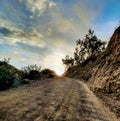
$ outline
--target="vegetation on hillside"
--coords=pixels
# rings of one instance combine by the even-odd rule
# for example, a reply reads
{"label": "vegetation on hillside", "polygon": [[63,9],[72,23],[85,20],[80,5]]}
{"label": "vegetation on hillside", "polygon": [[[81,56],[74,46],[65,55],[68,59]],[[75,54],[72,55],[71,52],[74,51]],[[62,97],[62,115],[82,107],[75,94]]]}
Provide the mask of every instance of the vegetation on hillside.
{"label": "vegetation on hillside", "polygon": [[11,73],[10,70],[8,70],[2,67],[0,67],[0,90],[9,89],[7,88],[11,87],[14,82],[14,77],[15,79],[14,74]]}
{"label": "vegetation on hillside", "polygon": [[37,66],[36,64],[34,65],[29,65],[25,67],[24,67],[20,70],[9,64],[10,60],[10,58],[6,59],[5,57],[3,61],[0,61],[0,90],[4,90],[8,89],[12,87],[16,87],[22,84],[29,84],[33,81],[30,80],[40,80],[44,78],[50,78],[57,77],[57,75],[54,71],[49,69],[45,69],[41,70],[41,66]]}
{"label": "vegetation on hillside", "polygon": [[22,78],[33,80],[38,80],[36,79],[40,78],[40,76],[41,66],[37,66],[36,64],[34,65],[29,65],[25,67],[22,68],[22,70],[24,73],[24,77]]}
{"label": "vegetation on hillside", "polygon": [[0,90],[4,90],[10,88],[13,84],[16,78],[19,78],[21,76],[22,78],[22,71],[21,71],[9,64],[10,58],[6,59],[5,57],[3,61],[0,61]]}
{"label": "vegetation on hillside", "polygon": [[41,74],[41,77],[46,78],[47,77],[48,78],[52,78],[57,77],[57,75],[53,70],[47,69],[43,69],[40,74]]}
{"label": "vegetation on hillside", "polygon": [[34,80],[38,80],[42,78],[52,78],[57,76],[55,72],[54,71],[49,69],[45,69],[41,70],[41,66],[37,66],[36,64],[34,65],[29,65],[25,67],[22,68],[22,70],[24,73],[24,79]]}
{"label": "vegetation on hillside", "polygon": [[65,59],[62,59],[63,64],[66,66],[66,69],[69,69],[75,65],[77,65],[84,62],[92,56],[95,56],[104,51],[105,49],[106,42],[102,41],[99,39],[98,39],[96,35],[95,35],[93,30],[89,29],[88,32],[82,40],[80,39],[79,38],[76,42],[76,46],[74,54],[74,57],[69,57],[69,55],[66,56]]}

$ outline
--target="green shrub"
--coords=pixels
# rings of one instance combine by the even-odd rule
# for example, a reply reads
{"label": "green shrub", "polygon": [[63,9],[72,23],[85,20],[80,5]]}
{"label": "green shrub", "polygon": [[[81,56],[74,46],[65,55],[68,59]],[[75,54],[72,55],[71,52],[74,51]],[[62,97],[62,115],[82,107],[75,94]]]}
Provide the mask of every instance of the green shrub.
{"label": "green shrub", "polygon": [[2,67],[0,67],[0,90],[4,90],[10,88],[14,82],[15,77],[13,73],[11,73],[9,69],[6,69]]}
{"label": "green shrub", "polygon": [[39,71],[35,70],[31,70],[29,73],[28,75],[27,73],[27,79],[33,80],[37,80],[40,79],[41,76]]}
{"label": "green shrub", "polygon": [[25,67],[22,68],[23,73],[24,71],[24,75],[23,79],[35,80],[40,79],[40,76],[41,66],[37,66],[36,64],[34,65],[29,65]]}

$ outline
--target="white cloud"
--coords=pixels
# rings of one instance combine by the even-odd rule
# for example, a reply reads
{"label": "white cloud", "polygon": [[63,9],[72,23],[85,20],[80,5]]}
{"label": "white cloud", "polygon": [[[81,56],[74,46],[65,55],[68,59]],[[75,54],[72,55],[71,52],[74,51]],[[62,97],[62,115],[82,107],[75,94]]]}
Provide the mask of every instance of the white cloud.
{"label": "white cloud", "polygon": [[4,40],[3,42],[3,38],[0,37],[0,44],[3,44]]}
{"label": "white cloud", "polygon": [[[33,14],[37,11],[39,11],[39,14],[37,15],[41,15],[46,9],[49,9],[56,6],[56,3],[51,0],[26,0],[26,2],[25,2],[27,7],[29,8],[27,9],[31,9],[30,10]],[[21,0],[18,2],[22,2],[25,0]]]}
{"label": "white cloud", "polygon": [[[95,20],[101,11],[102,9],[102,4],[98,4],[98,3],[94,1],[91,6],[90,2],[87,0],[89,2],[83,1],[81,0],[71,5],[65,3],[59,4],[59,2],[56,3],[52,0],[19,0],[19,4],[23,7],[23,6],[26,7],[24,12],[24,9],[17,9],[11,6],[10,8],[14,8],[13,9],[11,13],[13,13],[5,17],[9,19],[2,18],[3,15],[6,11],[2,13],[0,11],[0,27],[4,27],[11,31],[13,34],[12,33],[9,37],[3,36],[2,35],[0,40],[0,44],[5,43],[9,44],[10,46],[20,44],[22,49],[18,50],[15,50],[16,53],[10,56],[13,58],[13,56],[19,56],[18,61],[18,63],[27,65],[29,59],[29,63],[36,63],[55,70],[60,73],[60,70],[64,71],[64,66],[62,66],[61,58],[64,58],[66,54],[73,56],[73,53],[76,39],[80,38],[86,34],[89,27],[90,26],[94,27],[94,29],[96,33],[96,30],[98,35],[105,33],[105,34],[100,36],[106,36],[106,32],[110,32],[111,28],[103,28],[106,26],[110,27],[109,26],[113,25],[113,23],[109,23],[104,25],[96,25],[95,27],[93,22],[92,24],[92,20]],[[28,50],[26,46],[23,46],[28,44],[29,48]],[[92,6],[96,6],[96,10],[92,8],[95,8]],[[22,63],[19,59],[21,59],[23,58]],[[17,58],[15,58],[16,62],[14,63],[17,63]],[[8,6],[5,10],[8,8],[9,10]],[[5,55],[3,52],[3,56]],[[14,47],[17,48],[19,47]]]}
{"label": "white cloud", "polygon": [[85,0],[81,0],[77,2],[78,3],[73,5],[73,9],[74,13],[77,18],[77,20],[78,18],[80,22],[83,27],[87,27],[91,24],[92,20],[95,20],[99,15],[102,11],[104,7],[103,2],[101,1],[92,0],[92,5],[91,2],[88,0],[86,0],[84,1]]}
{"label": "white cloud", "polygon": [[0,14],[0,27],[11,27],[13,24],[13,22],[9,21],[10,20],[4,19],[2,18]]}
{"label": "white cloud", "polygon": [[49,1],[49,5],[50,9],[51,7],[55,7],[56,5],[56,3],[52,1],[50,3]]}
{"label": "white cloud", "polygon": [[[43,39],[43,35],[40,33],[34,28],[33,28],[29,31],[27,32],[21,29],[13,27],[9,27],[9,25],[6,29],[10,31],[12,33],[8,36],[7,36],[3,34],[0,33],[1,38],[0,41],[1,45],[2,43],[6,43],[6,42],[11,45],[14,44],[16,44],[18,42],[24,43],[29,45],[38,47],[42,48],[45,47],[45,43]],[[2,40],[4,39],[5,41]]]}

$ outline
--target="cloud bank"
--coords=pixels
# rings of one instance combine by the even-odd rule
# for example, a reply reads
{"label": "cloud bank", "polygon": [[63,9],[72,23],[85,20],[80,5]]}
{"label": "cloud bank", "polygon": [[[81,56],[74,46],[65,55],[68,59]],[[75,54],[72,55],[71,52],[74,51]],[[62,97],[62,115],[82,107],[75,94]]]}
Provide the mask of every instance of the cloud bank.
{"label": "cloud bank", "polygon": [[[64,71],[64,67],[62,64],[61,59],[65,57],[66,53],[72,55],[74,47],[75,41],[77,39],[80,37],[83,37],[89,28],[93,28],[96,32],[99,37],[104,40],[108,40],[110,37],[111,32],[112,34],[112,29],[116,26],[117,22],[117,14],[113,18],[109,19],[104,15],[108,15],[108,6],[116,7],[113,1],[105,2],[104,0],[98,1],[94,0],[90,1],[86,0],[69,0],[71,1],[57,0],[1,0],[0,3],[0,53],[1,57],[12,57],[11,63],[19,68],[28,64],[35,64],[42,65],[44,69],[46,67],[56,70],[58,73],[62,73]],[[112,17],[114,12],[109,11]],[[105,27],[106,26],[110,28],[107,31]],[[106,19],[104,22],[102,18]],[[117,6],[119,10],[120,6]],[[114,10],[117,12],[117,8]]]}

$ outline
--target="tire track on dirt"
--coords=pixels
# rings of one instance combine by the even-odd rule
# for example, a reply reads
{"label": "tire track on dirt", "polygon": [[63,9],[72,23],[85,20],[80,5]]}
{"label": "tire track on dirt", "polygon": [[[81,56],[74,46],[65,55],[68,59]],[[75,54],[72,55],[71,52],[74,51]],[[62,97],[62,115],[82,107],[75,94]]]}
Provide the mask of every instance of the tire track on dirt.
{"label": "tire track on dirt", "polygon": [[37,84],[37,86],[33,88],[32,87],[17,89],[13,91],[9,91],[13,93],[11,93],[6,95],[0,94],[1,98],[0,99],[0,121],[117,121],[117,120],[102,104],[97,98],[88,88],[84,83],[80,82],[77,80],[66,78],[62,78],[64,79],[55,79],[48,83],[46,83],[42,86]]}

